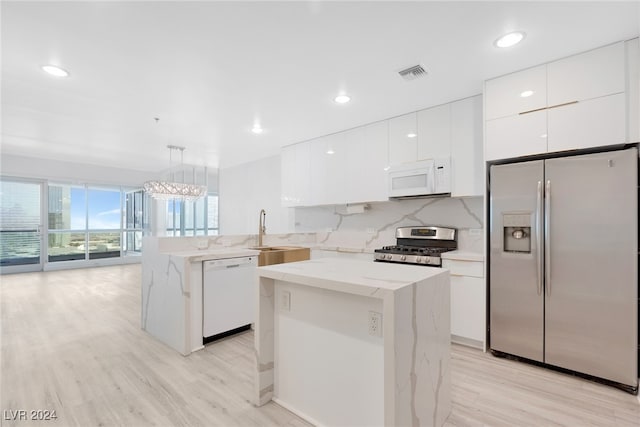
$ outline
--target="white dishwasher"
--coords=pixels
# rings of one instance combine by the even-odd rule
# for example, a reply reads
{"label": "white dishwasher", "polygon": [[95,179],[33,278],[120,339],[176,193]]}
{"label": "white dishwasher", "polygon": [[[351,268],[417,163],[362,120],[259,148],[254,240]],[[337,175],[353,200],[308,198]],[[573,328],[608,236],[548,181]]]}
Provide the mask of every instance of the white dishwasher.
{"label": "white dishwasher", "polygon": [[244,257],[228,258],[212,260],[203,262],[203,343],[237,332],[248,329],[253,322],[256,302],[257,276],[256,271],[258,256],[246,256]]}

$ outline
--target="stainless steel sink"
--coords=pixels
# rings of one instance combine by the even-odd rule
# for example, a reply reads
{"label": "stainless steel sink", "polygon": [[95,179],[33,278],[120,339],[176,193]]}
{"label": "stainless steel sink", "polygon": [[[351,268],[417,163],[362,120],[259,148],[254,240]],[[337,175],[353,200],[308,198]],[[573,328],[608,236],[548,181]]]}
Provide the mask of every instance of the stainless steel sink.
{"label": "stainless steel sink", "polygon": [[260,251],[258,262],[258,266],[264,266],[290,262],[302,261],[310,259],[310,249],[308,248],[292,246],[260,246],[249,248]]}

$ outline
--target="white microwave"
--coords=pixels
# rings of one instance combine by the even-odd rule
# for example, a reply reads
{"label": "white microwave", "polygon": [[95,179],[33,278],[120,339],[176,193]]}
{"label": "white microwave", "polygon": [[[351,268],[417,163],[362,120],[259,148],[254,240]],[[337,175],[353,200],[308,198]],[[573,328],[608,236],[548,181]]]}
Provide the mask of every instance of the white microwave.
{"label": "white microwave", "polygon": [[389,198],[396,199],[435,196],[443,196],[450,195],[451,191],[450,176],[450,158],[438,158],[407,164],[399,165],[391,168],[388,173]]}

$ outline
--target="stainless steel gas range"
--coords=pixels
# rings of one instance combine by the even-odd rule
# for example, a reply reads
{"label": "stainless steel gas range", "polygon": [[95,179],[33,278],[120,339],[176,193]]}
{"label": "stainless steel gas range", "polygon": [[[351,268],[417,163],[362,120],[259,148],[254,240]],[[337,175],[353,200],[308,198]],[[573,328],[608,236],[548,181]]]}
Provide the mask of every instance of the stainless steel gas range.
{"label": "stainless steel gas range", "polygon": [[374,260],[380,262],[389,262],[440,267],[441,265],[441,253],[457,249],[457,229],[434,226],[421,226],[419,227],[401,227],[396,229],[396,245],[392,246],[385,246],[374,251]]}

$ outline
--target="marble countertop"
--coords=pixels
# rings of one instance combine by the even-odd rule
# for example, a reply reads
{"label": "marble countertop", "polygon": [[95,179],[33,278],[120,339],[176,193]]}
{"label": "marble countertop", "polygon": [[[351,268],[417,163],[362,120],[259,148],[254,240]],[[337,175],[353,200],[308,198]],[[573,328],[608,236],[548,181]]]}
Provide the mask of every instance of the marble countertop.
{"label": "marble countertop", "polygon": [[448,270],[421,266],[401,265],[389,263],[377,263],[369,261],[338,258],[322,258],[313,260],[267,266],[258,268],[258,276],[301,284],[309,286],[360,295],[381,297],[386,294],[441,274],[448,274]]}
{"label": "marble countertop", "polygon": [[219,259],[232,258],[250,256],[259,256],[260,251],[251,249],[237,248],[228,247],[230,248],[221,248],[183,251],[167,252],[163,254],[183,258],[190,262],[196,262],[208,260]]}
{"label": "marble countertop", "polygon": [[484,261],[484,254],[477,252],[455,250],[447,252],[441,254],[442,259],[458,260],[465,261],[480,261],[480,262]]}

